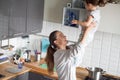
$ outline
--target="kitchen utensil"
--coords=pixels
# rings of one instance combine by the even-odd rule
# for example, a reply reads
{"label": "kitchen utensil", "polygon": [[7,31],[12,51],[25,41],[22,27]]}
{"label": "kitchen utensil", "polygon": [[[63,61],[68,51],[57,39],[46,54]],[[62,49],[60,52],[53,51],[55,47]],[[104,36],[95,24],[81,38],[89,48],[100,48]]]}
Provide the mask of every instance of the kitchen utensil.
{"label": "kitchen utensil", "polygon": [[105,73],[106,72],[102,70],[104,69],[97,67],[90,67],[92,68],[89,67],[87,68],[85,69],[87,69],[89,73],[89,77],[94,80],[100,80],[101,76],[101,75]]}

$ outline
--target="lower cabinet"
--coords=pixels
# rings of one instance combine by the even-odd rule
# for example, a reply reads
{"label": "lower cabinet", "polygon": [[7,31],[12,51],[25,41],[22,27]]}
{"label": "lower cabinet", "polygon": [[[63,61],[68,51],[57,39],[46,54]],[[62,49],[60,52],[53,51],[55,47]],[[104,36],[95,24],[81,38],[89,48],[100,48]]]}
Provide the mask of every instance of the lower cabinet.
{"label": "lower cabinet", "polygon": [[54,80],[50,78],[39,74],[38,73],[28,72],[26,73],[25,73],[16,77],[15,77],[11,79],[8,80]]}
{"label": "lower cabinet", "polygon": [[26,73],[25,73],[14,78],[10,79],[11,80],[29,80],[29,72],[28,72]]}
{"label": "lower cabinet", "polygon": [[45,76],[41,75],[37,73],[29,72],[29,80],[54,80],[52,79],[51,79]]}

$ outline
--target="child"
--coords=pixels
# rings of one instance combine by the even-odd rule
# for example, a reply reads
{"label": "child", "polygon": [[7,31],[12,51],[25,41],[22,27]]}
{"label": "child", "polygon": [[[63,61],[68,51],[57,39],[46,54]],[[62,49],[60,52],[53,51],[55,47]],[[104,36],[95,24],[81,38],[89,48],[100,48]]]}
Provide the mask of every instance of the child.
{"label": "child", "polygon": [[80,37],[80,41],[83,36],[85,28],[90,26],[91,23],[94,22],[96,23],[96,27],[95,25],[94,27],[89,33],[87,36],[86,41],[85,39],[86,43],[86,46],[92,41],[95,33],[99,25],[100,21],[100,10],[98,10],[98,6],[102,7],[105,6],[106,2],[107,4],[106,0],[85,0],[85,7],[88,13],[87,14],[87,20],[85,21],[81,21],[73,20],[72,23],[74,24],[78,24],[82,26],[81,36],[80,35],[81,39]]}

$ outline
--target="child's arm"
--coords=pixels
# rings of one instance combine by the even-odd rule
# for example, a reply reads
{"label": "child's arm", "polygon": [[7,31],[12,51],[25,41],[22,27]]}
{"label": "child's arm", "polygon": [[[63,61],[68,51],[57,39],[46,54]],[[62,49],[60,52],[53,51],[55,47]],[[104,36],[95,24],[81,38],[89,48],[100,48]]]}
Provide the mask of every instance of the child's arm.
{"label": "child's arm", "polygon": [[81,43],[84,44],[86,37],[87,36],[89,31],[94,27],[96,26],[96,22],[92,22],[89,26],[90,27],[87,27],[84,33],[83,38],[82,37]]}
{"label": "child's arm", "polygon": [[93,16],[89,16],[86,21],[82,21],[74,20],[73,19],[72,24],[78,24],[82,26],[83,27],[88,27],[93,21]]}

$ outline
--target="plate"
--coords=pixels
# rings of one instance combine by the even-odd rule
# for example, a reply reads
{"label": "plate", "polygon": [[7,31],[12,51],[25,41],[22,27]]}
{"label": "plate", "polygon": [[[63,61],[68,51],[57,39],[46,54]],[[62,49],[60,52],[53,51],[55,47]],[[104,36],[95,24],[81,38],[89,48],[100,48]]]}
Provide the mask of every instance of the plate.
{"label": "plate", "polygon": [[21,71],[21,69],[19,69],[16,67],[10,67],[12,68],[7,68],[6,71],[12,73],[17,73]]}

